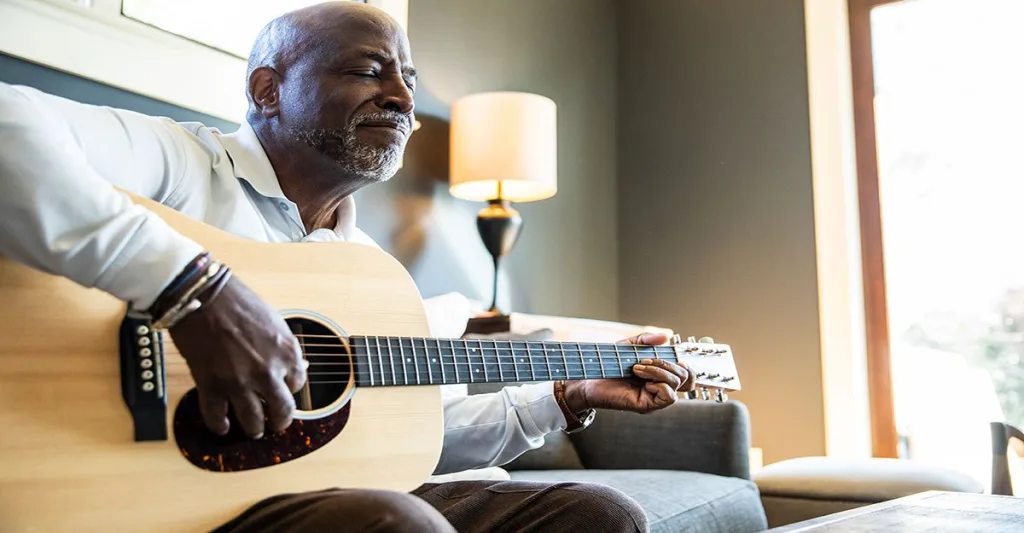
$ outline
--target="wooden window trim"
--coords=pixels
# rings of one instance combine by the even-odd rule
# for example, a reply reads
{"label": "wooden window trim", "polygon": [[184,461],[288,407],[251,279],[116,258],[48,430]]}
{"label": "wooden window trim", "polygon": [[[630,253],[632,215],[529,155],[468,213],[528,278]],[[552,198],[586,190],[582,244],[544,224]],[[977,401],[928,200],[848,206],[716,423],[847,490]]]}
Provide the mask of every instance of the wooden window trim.
{"label": "wooden window trim", "polygon": [[857,172],[865,315],[865,324],[872,449],[874,457],[898,458],[898,436],[896,428],[890,352],[890,338],[885,275],[874,101],[874,86],[871,23],[871,11],[877,6],[899,2],[904,0],[848,0]]}

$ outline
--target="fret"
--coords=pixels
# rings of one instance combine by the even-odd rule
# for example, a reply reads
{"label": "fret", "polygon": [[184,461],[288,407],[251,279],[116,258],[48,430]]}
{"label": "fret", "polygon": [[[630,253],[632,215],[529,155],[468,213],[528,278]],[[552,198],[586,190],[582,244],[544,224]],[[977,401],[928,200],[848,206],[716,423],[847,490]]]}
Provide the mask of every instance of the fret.
{"label": "fret", "polygon": [[[606,375],[603,362],[603,358],[601,353],[596,344],[593,345],[593,346],[597,356],[597,361],[601,377],[605,379]],[[579,342],[576,346],[580,346],[581,354],[583,350]]]}
{"label": "fret", "polygon": [[537,381],[537,376],[534,367],[532,354],[530,350],[530,342],[525,342],[527,354],[527,360],[529,361],[530,379],[532,381]]}
{"label": "fret", "polygon": [[431,349],[427,344],[426,338],[419,341],[422,343],[424,353],[429,359],[430,368],[434,368],[436,364],[435,372],[439,373],[441,377],[440,379],[442,384],[447,383],[445,368],[444,370],[443,360],[440,353],[432,354]]}
{"label": "fret", "polygon": [[[485,349],[482,344],[482,341],[478,340],[478,344],[480,353],[481,366],[483,367],[483,371],[484,383],[488,382],[487,373],[485,354]],[[477,369],[477,373],[481,370]]]}
{"label": "fret", "polygon": [[566,366],[564,379],[577,379],[585,374],[585,367],[586,363],[583,353],[578,344],[576,347],[577,353],[573,355],[570,349],[569,353],[570,357],[566,358],[566,354],[565,345],[563,345],[562,350]]}
{"label": "fret", "polygon": [[[431,384],[438,383],[434,379],[434,368],[433,361],[431,361],[429,353],[423,353],[423,360],[427,365],[427,376]],[[413,348],[413,354],[416,354],[416,342],[415,338],[412,342]]]}
{"label": "fret", "polygon": [[[407,385],[410,384],[406,366],[407,358],[403,356],[400,356],[402,367],[402,371],[404,382],[403,384]],[[394,356],[389,341],[388,346],[389,359],[390,357],[393,361]]]}
{"label": "fret", "polygon": [[454,340],[449,338],[449,342],[452,353],[452,361],[455,371],[456,383],[461,383],[459,376],[459,371],[458,367],[459,365],[456,356],[456,348],[454,344]]}
{"label": "fret", "polygon": [[378,351],[378,365],[380,373],[380,381],[382,385],[386,385],[385,375],[384,370],[383,363],[383,359],[379,350]]}
{"label": "fret", "polygon": [[389,354],[390,371],[392,379],[392,385],[397,384],[393,354],[389,350]]}
{"label": "fret", "polygon": [[[367,386],[367,380],[370,380],[369,386],[372,386],[372,372],[369,370],[373,368],[369,363],[370,346],[368,337],[364,339],[355,338],[351,342],[353,353],[355,356],[355,362],[356,384],[363,386]],[[366,342],[366,357],[361,357],[362,353],[361,340]]]}
{"label": "fret", "polygon": [[563,379],[568,377],[564,375],[568,367],[564,346],[563,344],[558,344],[561,354],[563,362],[563,370],[560,374],[556,366],[556,374],[559,374],[559,379]]}
{"label": "fret", "polygon": [[[437,357],[441,364],[442,383],[447,385],[447,372],[444,365],[444,359],[442,354],[439,340],[435,339],[437,346]],[[426,347],[426,340],[424,340],[425,349]]]}
{"label": "fret", "polygon": [[[417,385],[422,384],[418,362],[418,358],[416,358],[414,353],[411,361],[415,370],[416,382]],[[403,360],[407,360],[410,359],[403,355]]]}
{"label": "fret", "polygon": [[623,366],[623,362],[620,355],[619,350],[619,345],[614,343],[613,347],[615,354],[617,367],[618,367],[620,376],[626,376],[628,373],[627,369]]}
{"label": "fret", "polygon": [[510,345],[512,353],[512,360],[513,370],[515,375],[514,382],[520,382],[517,360],[520,357],[515,353],[515,349],[511,340]]}
{"label": "fret", "polygon": [[542,355],[543,355],[547,371],[547,373],[545,381],[549,381],[553,379],[553,374],[550,361],[549,355],[549,351],[546,344],[542,346]]}
{"label": "fret", "polygon": [[607,350],[602,354],[600,364],[601,362],[601,368],[602,374],[614,378],[622,377],[621,368],[618,363],[617,354],[617,347],[613,343],[612,348],[613,352],[617,357],[613,359],[612,354],[607,353]]}
{"label": "fret", "polygon": [[497,341],[494,341],[495,347],[495,357],[497,362],[499,382],[505,382],[503,375],[501,367],[501,355],[500,351],[498,347]]}
{"label": "fret", "polygon": [[502,357],[501,352],[501,348],[498,344],[496,340],[491,342],[494,344],[493,362],[497,367],[496,369],[492,368],[491,373],[492,378],[493,380],[496,374],[498,383],[505,381],[502,379],[501,364]]}
{"label": "fret", "polygon": [[[367,365],[370,381],[370,386],[374,386],[374,376],[373,371],[372,356],[369,350],[369,346],[368,345],[367,356],[368,361]],[[380,352],[379,339],[377,342],[377,349],[378,355]]]}

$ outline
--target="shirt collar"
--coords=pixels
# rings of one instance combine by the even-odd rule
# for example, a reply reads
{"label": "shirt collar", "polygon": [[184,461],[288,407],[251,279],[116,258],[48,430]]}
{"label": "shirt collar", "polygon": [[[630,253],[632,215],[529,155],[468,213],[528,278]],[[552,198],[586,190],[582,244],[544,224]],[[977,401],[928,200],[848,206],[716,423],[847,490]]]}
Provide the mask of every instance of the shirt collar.
{"label": "shirt collar", "polygon": [[[243,120],[237,131],[229,134],[222,134],[221,141],[232,162],[235,176],[247,182],[260,194],[269,198],[283,199],[293,203],[284,195],[275,172],[258,137],[248,122]],[[356,208],[354,198],[350,195],[342,201],[337,211],[337,221],[334,232],[347,240],[351,239],[356,227]]]}
{"label": "shirt collar", "polygon": [[238,130],[234,133],[222,135],[222,143],[232,162],[235,176],[246,181],[261,195],[272,198],[286,199],[278,181],[276,174],[259,140],[254,131],[247,121],[243,120]]}

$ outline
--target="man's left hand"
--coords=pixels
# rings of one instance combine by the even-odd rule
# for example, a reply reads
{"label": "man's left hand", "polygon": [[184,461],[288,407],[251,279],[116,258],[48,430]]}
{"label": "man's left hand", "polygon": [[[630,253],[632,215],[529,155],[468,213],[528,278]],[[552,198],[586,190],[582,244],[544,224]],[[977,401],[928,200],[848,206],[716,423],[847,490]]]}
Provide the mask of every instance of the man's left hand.
{"label": "man's left hand", "polygon": [[[579,413],[589,408],[608,409],[646,413],[656,411],[674,404],[678,398],[678,391],[692,391],[695,386],[695,377],[686,366],[661,359],[650,358],[642,360],[632,368],[636,377],[617,379],[597,379],[565,382],[565,401],[572,412]],[[665,334],[655,333],[645,333],[620,341],[620,343],[649,345],[663,345],[669,340]]]}

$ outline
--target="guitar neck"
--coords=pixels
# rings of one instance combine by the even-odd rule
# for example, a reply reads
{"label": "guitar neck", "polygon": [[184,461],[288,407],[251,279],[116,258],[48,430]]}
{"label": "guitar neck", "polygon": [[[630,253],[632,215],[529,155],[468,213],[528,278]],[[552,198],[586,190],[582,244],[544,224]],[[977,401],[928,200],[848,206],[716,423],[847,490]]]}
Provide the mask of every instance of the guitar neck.
{"label": "guitar neck", "polygon": [[629,377],[633,375],[631,368],[638,360],[659,358],[674,362],[678,360],[673,346],[649,346],[597,343],[538,341],[415,338],[401,337],[352,336],[349,341],[356,359],[356,384],[362,387],[409,385],[496,383]]}

